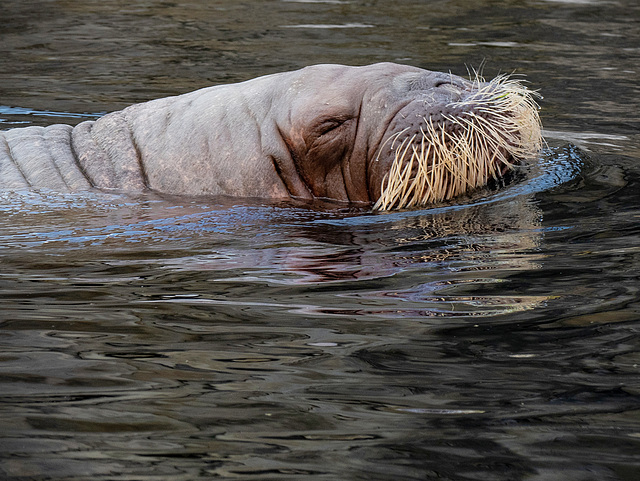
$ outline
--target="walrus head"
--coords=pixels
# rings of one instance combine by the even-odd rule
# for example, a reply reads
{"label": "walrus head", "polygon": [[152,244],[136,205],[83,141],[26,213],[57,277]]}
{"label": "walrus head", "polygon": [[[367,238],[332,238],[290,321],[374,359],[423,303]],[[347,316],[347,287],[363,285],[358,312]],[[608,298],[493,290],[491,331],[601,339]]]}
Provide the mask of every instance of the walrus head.
{"label": "walrus head", "polygon": [[[295,197],[324,198],[371,203],[376,211],[425,206],[448,200],[487,184],[490,180],[500,178],[516,164],[536,153],[543,143],[535,93],[513,77],[502,75],[488,82],[479,76],[470,81],[454,75],[389,63],[383,63],[363,67],[315,66],[299,71],[292,89],[296,97],[288,119],[290,127],[280,129],[298,175],[282,177],[299,179],[298,188],[289,180],[289,193]],[[309,85],[318,86],[316,90],[310,90]]]}

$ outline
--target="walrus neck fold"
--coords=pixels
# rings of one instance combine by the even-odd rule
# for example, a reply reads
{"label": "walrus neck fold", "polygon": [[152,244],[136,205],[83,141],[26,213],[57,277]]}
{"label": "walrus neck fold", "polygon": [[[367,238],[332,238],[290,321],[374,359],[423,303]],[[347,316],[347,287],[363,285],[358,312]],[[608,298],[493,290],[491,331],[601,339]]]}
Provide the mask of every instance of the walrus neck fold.
{"label": "walrus neck fold", "polygon": [[296,161],[295,155],[295,151],[289,144],[284,134],[278,126],[276,126],[277,133],[280,140],[280,154],[268,154],[273,166],[288,192],[291,197],[308,200],[313,199],[313,195],[310,187],[306,184],[297,167],[300,163]]}

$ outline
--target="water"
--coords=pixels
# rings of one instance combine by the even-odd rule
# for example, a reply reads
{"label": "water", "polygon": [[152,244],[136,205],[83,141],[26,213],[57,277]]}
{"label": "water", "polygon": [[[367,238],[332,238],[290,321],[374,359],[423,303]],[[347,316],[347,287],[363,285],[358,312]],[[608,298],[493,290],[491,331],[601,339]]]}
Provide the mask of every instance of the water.
{"label": "water", "polygon": [[483,191],[450,206],[386,214],[295,204],[91,193],[5,192],[0,195],[0,478],[11,480],[184,480],[207,479],[274,480],[636,480],[640,475],[640,199],[640,88],[640,7],[633,0],[368,2],[354,0],[241,2],[49,1],[2,0],[0,40],[0,128],[78,122],[136,102],[321,62],[360,64],[389,60],[460,74],[484,64],[485,75],[515,70],[543,92],[542,115],[549,145],[537,164],[524,169],[506,186]]}

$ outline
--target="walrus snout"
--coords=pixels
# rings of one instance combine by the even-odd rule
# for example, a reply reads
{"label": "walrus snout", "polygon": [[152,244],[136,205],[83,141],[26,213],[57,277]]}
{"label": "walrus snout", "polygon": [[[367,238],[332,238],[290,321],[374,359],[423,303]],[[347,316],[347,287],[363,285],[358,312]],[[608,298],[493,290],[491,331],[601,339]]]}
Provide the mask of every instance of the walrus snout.
{"label": "walrus snout", "polygon": [[488,83],[479,78],[472,82],[450,75],[448,82],[446,74],[432,77],[433,83],[429,89],[422,80],[422,89],[415,92],[415,99],[405,104],[398,112],[390,124],[376,158],[380,168],[386,170],[380,189],[380,196],[373,208],[381,210],[428,205],[458,196],[504,175],[517,163],[537,152],[542,144],[541,128],[535,96],[535,92],[531,92],[519,82],[506,76],[498,77]]}

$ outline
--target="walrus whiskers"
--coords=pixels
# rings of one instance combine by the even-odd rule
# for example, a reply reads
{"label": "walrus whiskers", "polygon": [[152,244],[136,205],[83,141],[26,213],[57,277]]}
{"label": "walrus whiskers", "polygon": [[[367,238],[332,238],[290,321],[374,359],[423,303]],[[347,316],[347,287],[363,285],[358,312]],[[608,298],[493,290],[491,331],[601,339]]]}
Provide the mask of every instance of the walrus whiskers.
{"label": "walrus whiskers", "polygon": [[[441,114],[441,122],[436,122],[430,117],[424,117],[418,134],[409,134],[399,143],[399,137],[405,131],[392,135],[391,148],[396,147],[392,164],[382,183],[382,194],[374,206],[375,211],[421,206],[444,201],[486,184],[489,180],[501,177],[504,171],[512,169],[516,163],[533,155],[541,148],[543,142],[537,104],[534,98],[538,94],[526,88],[521,82],[504,75],[498,77],[487,83],[478,74],[473,82],[473,92],[460,101],[452,102],[446,106],[448,110],[455,113]],[[419,145],[413,143],[419,137]]]}

